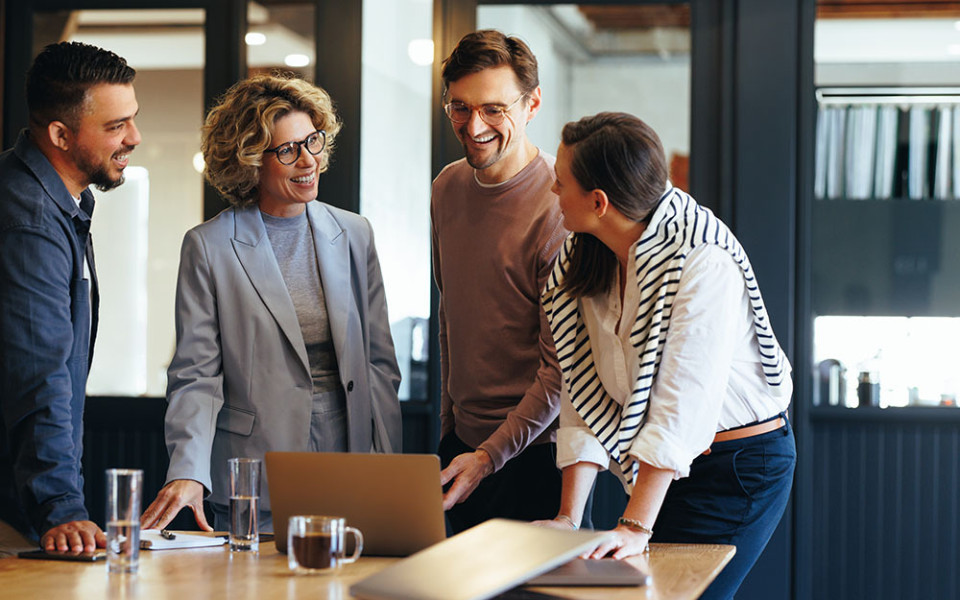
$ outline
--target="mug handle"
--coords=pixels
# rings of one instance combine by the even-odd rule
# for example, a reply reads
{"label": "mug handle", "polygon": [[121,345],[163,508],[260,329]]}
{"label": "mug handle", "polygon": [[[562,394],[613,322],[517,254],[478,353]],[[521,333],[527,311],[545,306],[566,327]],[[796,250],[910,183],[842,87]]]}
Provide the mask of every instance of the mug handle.
{"label": "mug handle", "polygon": [[355,548],[353,554],[348,558],[343,558],[341,563],[347,564],[356,562],[360,556],[363,548],[363,534],[357,529],[349,526],[344,528],[345,533],[352,533],[355,537]]}

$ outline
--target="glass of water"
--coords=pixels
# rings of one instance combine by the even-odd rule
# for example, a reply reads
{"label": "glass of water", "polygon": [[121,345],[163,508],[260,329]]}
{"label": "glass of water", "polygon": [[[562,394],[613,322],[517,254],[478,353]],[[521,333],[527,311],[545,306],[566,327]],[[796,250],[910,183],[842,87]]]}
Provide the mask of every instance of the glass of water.
{"label": "glass of water", "polygon": [[242,458],[228,458],[230,478],[230,493],[229,516],[230,520],[229,543],[231,551],[249,551],[256,552],[259,548],[259,487],[261,467],[260,459]]}
{"label": "glass of water", "polygon": [[138,572],[140,541],[140,520],[143,471],[138,469],[106,469],[107,568],[110,573],[134,573]]}

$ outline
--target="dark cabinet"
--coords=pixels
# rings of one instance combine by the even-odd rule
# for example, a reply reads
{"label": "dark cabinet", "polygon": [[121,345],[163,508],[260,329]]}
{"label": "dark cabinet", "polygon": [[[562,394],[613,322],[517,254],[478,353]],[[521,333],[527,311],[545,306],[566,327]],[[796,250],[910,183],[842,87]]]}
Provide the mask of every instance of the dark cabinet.
{"label": "dark cabinet", "polygon": [[916,316],[960,316],[960,200],[815,200],[811,225],[812,307],[815,315]]}

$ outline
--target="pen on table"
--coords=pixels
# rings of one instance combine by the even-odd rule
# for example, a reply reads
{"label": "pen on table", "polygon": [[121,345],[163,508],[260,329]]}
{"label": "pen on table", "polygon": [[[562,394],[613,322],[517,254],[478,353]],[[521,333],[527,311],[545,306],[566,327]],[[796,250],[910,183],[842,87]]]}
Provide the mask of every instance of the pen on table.
{"label": "pen on table", "polygon": [[173,540],[177,537],[176,536],[175,534],[165,529],[164,529],[160,531],[161,538],[162,537],[168,540]]}

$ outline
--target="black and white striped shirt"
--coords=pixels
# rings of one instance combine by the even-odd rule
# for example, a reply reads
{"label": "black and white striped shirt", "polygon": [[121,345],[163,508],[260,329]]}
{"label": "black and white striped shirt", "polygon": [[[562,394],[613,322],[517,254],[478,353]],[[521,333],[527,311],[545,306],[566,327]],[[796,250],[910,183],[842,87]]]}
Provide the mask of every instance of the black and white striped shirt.
{"label": "black and white striped shirt", "polygon": [[[558,290],[567,269],[572,237],[565,245],[541,299],[552,328],[569,398],[580,415],[613,461],[621,465],[629,489],[635,474],[635,454],[630,451],[634,441],[647,420],[649,403],[659,400],[651,394],[658,377],[665,346],[670,336],[670,321],[687,258],[694,249],[707,245],[724,250],[738,266],[749,301],[763,386],[785,406],[791,393],[790,368],[768,323],[766,312],[747,257],[730,230],[707,209],[700,206],[688,195],[671,186],[661,199],[648,227],[636,245],[635,272],[639,302],[629,341],[637,355],[635,378],[627,398],[621,406],[604,387],[594,362],[596,349],[581,312],[581,303]],[[703,449],[699,448],[690,459]]]}

